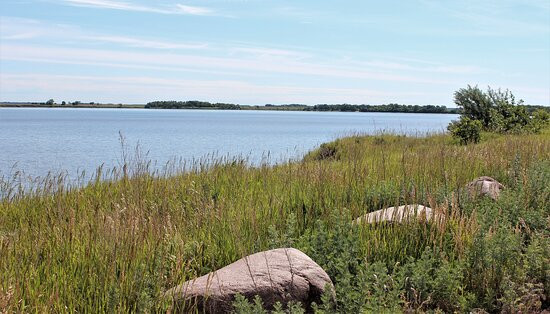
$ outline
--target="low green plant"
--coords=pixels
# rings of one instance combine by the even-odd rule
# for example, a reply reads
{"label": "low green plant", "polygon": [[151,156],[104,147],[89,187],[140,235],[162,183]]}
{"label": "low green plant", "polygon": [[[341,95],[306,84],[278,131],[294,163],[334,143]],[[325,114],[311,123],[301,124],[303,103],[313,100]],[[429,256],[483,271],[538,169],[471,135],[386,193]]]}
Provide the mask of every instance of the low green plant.
{"label": "low green plant", "polygon": [[232,313],[239,314],[304,314],[305,311],[302,305],[298,302],[289,302],[285,307],[279,302],[275,303],[273,310],[265,310],[262,299],[256,295],[251,302],[246,298],[240,294],[237,294],[233,303],[234,312]]}

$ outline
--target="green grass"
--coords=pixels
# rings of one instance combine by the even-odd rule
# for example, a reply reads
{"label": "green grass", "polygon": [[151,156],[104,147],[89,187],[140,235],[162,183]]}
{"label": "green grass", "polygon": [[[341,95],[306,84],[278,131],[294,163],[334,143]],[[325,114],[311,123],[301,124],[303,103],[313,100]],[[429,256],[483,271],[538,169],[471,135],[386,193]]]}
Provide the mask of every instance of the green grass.
{"label": "green grass", "polygon": [[[121,171],[110,174],[112,180],[97,180],[82,188],[63,188],[63,177],[50,177],[30,190],[19,187],[16,179],[4,178],[1,183],[3,198],[0,202],[0,312],[96,312],[165,310],[170,306],[159,297],[163,291],[186,280],[222,267],[246,255],[277,246],[292,245],[304,251],[326,269],[336,285],[337,301],[329,311],[375,311],[380,308],[457,311],[479,307],[494,311],[518,306],[516,291],[534,294],[528,285],[548,284],[548,249],[549,225],[548,178],[537,174],[550,172],[550,147],[550,133],[537,135],[511,136],[487,136],[479,145],[457,146],[446,134],[419,138],[390,135],[348,137],[326,144],[304,157],[303,161],[270,166],[249,167],[241,160],[211,162],[211,167],[195,165],[194,170],[184,174],[174,172],[147,174],[147,162],[136,160]],[[445,212],[448,218],[442,223],[369,226],[351,226],[352,219],[368,212],[405,203],[421,203]],[[480,175],[492,176],[508,187],[500,202],[465,198],[462,186]],[[395,284],[381,293],[371,274]],[[479,250],[484,245],[499,251]]]}

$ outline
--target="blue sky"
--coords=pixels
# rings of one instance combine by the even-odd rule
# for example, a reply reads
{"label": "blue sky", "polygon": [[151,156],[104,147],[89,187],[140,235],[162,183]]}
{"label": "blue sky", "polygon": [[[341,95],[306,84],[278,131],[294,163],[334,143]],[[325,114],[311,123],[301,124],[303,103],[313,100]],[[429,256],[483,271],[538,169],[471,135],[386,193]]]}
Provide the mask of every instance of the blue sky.
{"label": "blue sky", "polygon": [[394,102],[409,104],[440,104],[452,106],[453,92],[467,84],[507,88],[530,104],[550,105],[550,0],[452,0],[362,1],[176,0],[1,0],[0,8],[0,101],[44,101],[50,98],[60,101],[143,103],[155,100],[199,100],[245,104],[288,103],[341,103],[374,104]]}

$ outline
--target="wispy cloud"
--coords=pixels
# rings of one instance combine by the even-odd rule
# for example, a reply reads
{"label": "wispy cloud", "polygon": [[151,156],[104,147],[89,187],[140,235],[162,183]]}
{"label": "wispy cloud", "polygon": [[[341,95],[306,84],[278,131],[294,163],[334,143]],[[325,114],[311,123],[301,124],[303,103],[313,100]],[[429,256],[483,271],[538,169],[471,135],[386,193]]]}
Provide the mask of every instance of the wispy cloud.
{"label": "wispy cloud", "polygon": [[415,97],[419,98],[426,97],[426,93],[402,91],[398,92],[364,88],[330,88],[295,86],[282,84],[261,84],[237,80],[208,80],[186,79],[171,79],[140,76],[95,76],[53,75],[34,73],[17,74],[1,73],[0,82],[3,87],[3,92],[8,95],[23,89],[32,89],[36,91],[33,96],[52,97],[59,94],[69,98],[82,99],[82,95],[94,95],[94,101],[108,101],[113,98],[133,96],[129,101],[142,103],[150,100],[164,99],[168,93],[173,98],[188,99],[189,97],[212,101],[228,101],[244,104],[256,104],[261,103],[260,99],[275,101],[279,103],[289,103],[296,102],[309,104],[346,102],[351,103],[363,103],[367,101],[380,101],[385,98],[397,96],[411,98]]}
{"label": "wispy cloud", "polygon": [[368,67],[396,71],[424,72],[433,73],[458,74],[478,74],[487,72],[487,70],[478,66],[464,65],[449,65],[441,64],[436,62],[422,63],[422,65],[414,64],[419,62],[411,62],[407,63],[391,61],[375,60],[364,62],[354,62],[355,64]]}
{"label": "wispy cloud", "polygon": [[176,14],[199,15],[210,15],[214,14],[213,10],[209,8],[179,4],[163,7],[157,7],[138,4],[129,2],[106,0],[62,0],[61,3],[74,6],[87,7],[106,9],[130,11],[143,12],[162,14]]}
{"label": "wispy cloud", "polygon": [[242,54],[247,55],[254,55],[260,57],[284,57],[299,58],[303,58],[310,57],[310,54],[293,50],[257,47],[238,47],[234,48],[230,48],[230,53]]}
{"label": "wispy cloud", "polygon": [[64,41],[78,42],[85,45],[107,43],[113,46],[167,50],[205,49],[209,45],[205,43],[182,42],[156,39],[154,40],[143,38],[106,34],[100,34],[87,32],[73,25],[63,25],[52,23],[48,23],[37,20],[25,19],[9,17],[2,17],[0,20],[0,39],[8,41],[31,41],[34,39],[41,41],[57,42]]}
{"label": "wispy cloud", "polygon": [[2,60],[18,60],[25,61],[80,64],[90,65],[95,64],[106,66],[122,67],[133,66],[152,66],[169,70],[176,68],[191,68],[230,71],[238,71],[245,74],[250,73],[261,73],[270,75],[277,74],[290,74],[310,76],[322,76],[335,79],[344,78],[365,80],[439,84],[451,84],[446,80],[399,73],[386,73],[367,68],[359,68],[336,63],[327,64],[319,61],[315,62],[308,62],[290,59],[260,59],[237,57],[207,56],[192,54],[153,53],[116,51],[110,50],[62,48],[43,46],[38,47],[33,45],[14,45],[8,44],[2,46],[0,51]]}
{"label": "wispy cloud", "polygon": [[[454,35],[500,37],[521,36],[523,37],[550,33],[550,25],[548,22],[548,12],[550,9],[550,2],[547,0],[486,0],[482,1],[474,0],[440,1],[436,0],[419,0],[427,8],[448,16],[451,19],[461,22],[462,27],[459,29],[442,28],[433,30],[425,30],[434,33]],[[525,18],[523,14],[518,14],[518,10],[526,10],[530,12],[529,18]]]}
{"label": "wispy cloud", "polygon": [[29,39],[34,38],[38,36],[38,33],[34,32],[24,32],[20,33],[2,36],[0,38],[6,40],[18,40]]}
{"label": "wispy cloud", "polygon": [[211,9],[206,8],[202,7],[191,6],[180,4],[176,4],[176,7],[182,12],[187,13],[185,14],[200,15],[208,15],[213,13]]}
{"label": "wispy cloud", "polygon": [[130,37],[120,36],[85,36],[81,38],[83,39],[92,40],[102,42],[119,44],[128,46],[133,47],[150,48],[159,49],[203,49],[207,47],[207,44],[192,44],[161,41],[152,40],[148,40]]}

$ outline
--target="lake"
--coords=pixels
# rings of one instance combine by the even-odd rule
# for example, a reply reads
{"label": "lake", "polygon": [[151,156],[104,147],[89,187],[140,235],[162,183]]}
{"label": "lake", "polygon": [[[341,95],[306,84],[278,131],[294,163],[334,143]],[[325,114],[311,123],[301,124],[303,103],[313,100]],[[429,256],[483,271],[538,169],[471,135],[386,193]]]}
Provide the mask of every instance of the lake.
{"label": "lake", "polygon": [[0,108],[0,176],[9,176],[18,170],[31,177],[44,176],[50,171],[55,172],[66,171],[69,176],[75,178],[82,170],[91,175],[102,163],[107,168],[120,165],[123,151],[119,134],[123,135],[127,149],[133,150],[138,144],[142,152],[147,152],[147,158],[156,162],[153,167],[160,168],[168,161],[179,158],[186,160],[197,159],[206,156],[228,157],[240,156],[246,158],[252,165],[263,161],[271,163],[300,158],[308,151],[323,143],[342,136],[358,133],[373,134],[385,131],[413,135],[444,131],[447,124],[458,116],[447,114],[362,113],[322,112],[264,111],[170,110],[130,109],[34,108]]}

